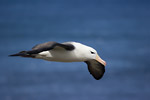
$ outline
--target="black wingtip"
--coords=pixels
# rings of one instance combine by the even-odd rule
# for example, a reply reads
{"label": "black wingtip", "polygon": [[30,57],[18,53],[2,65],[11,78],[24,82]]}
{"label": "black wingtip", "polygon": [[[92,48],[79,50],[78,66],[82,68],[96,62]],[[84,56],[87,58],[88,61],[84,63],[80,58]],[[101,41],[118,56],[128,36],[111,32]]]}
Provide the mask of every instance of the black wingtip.
{"label": "black wingtip", "polygon": [[8,57],[12,57],[17,55],[11,54],[13,55],[8,55]]}
{"label": "black wingtip", "polygon": [[26,51],[22,51],[20,52],[15,54],[9,55],[7,55],[11,57],[16,56],[22,56],[26,54]]}
{"label": "black wingtip", "polygon": [[88,65],[88,69],[90,73],[96,80],[100,80],[103,76],[105,72],[105,66],[97,61],[95,60],[89,60],[91,61],[86,61],[84,62]]}
{"label": "black wingtip", "polygon": [[10,57],[17,56],[21,56],[23,54],[18,53],[17,54],[7,55]]}
{"label": "black wingtip", "polygon": [[30,57],[28,58],[32,57],[30,58],[35,58],[35,55],[29,54],[25,51],[21,51],[21,52],[14,54],[8,56],[11,57],[19,56],[24,57]]}

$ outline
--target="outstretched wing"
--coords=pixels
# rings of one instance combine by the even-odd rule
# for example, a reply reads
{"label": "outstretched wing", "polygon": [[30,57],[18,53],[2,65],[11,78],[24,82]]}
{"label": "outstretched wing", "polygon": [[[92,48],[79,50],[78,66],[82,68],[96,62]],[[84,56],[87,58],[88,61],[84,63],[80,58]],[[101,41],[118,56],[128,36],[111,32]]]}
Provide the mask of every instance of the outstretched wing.
{"label": "outstretched wing", "polygon": [[97,80],[101,79],[105,71],[105,66],[99,62],[93,59],[93,60],[86,61],[84,62],[88,65],[88,69],[90,73],[90,75],[91,73],[93,77]]}
{"label": "outstretched wing", "polygon": [[33,54],[37,54],[43,51],[48,51],[53,49],[58,46],[59,47],[63,48],[67,50],[73,50],[75,48],[72,44],[68,43],[63,43],[51,42],[47,42],[45,43],[39,44],[33,47],[32,50],[26,51],[22,51],[16,54],[10,55],[11,56],[19,56],[28,57],[32,55]]}
{"label": "outstretched wing", "polygon": [[39,44],[33,47],[32,50],[27,52],[29,54],[35,54],[39,53],[43,51],[46,51],[51,50],[58,46],[59,47],[61,47],[67,50],[73,50],[74,48],[74,46],[73,45],[68,43],[68,44],[59,43],[55,42],[47,42],[45,43]]}

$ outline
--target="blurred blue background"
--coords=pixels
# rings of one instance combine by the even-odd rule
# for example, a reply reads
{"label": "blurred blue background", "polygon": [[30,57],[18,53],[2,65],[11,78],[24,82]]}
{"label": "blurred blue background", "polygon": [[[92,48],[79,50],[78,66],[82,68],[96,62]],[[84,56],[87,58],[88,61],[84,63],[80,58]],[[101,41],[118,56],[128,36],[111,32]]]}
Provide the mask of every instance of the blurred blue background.
{"label": "blurred blue background", "polygon": [[[1,61],[0,70],[0,100],[150,100],[150,95],[150,44],[150,0],[0,0],[0,63]],[[106,61],[107,61],[106,72],[103,78],[98,81],[91,76],[88,71],[85,63],[66,63],[52,62],[36,59],[29,59],[17,57],[8,57],[8,55],[24,50],[28,50],[36,44],[42,43],[48,41],[56,41],[58,42],[75,41],[88,45],[96,49],[101,57]]]}

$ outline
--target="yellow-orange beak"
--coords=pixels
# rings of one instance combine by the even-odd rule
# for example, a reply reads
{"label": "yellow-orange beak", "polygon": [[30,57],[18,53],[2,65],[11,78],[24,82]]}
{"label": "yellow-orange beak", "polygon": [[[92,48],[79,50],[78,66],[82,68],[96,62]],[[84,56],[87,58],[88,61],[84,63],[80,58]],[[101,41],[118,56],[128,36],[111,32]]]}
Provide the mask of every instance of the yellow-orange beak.
{"label": "yellow-orange beak", "polygon": [[105,66],[106,66],[106,62],[100,58],[98,54],[96,56],[96,60]]}

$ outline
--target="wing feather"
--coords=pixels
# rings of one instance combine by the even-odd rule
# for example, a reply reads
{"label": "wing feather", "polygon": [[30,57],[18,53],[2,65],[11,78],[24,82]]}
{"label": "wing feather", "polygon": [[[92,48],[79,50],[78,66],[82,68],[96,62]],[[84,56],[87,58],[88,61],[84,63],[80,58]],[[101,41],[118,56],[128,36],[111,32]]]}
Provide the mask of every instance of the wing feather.
{"label": "wing feather", "polygon": [[11,56],[15,56],[30,57],[34,57],[35,55],[33,54],[37,54],[43,51],[48,51],[54,49],[55,47],[59,47],[63,48],[67,50],[74,50],[75,47],[71,44],[69,43],[64,43],[66,44],[54,42],[50,41],[52,42],[48,42],[36,45],[32,48],[32,50],[27,51],[23,51],[15,54],[9,55]]}
{"label": "wing feather", "polygon": [[95,60],[91,60],[84,62],[88,65],[88,69],[91,75],[97,80],[101,79],[103,76],[105,72],[105,66],[99,62]]}
{"label": "wing feather", "polygon": [[75,47],[71,44],[65,44],[54,42],[48,42],[40,44],[39,44],[33,47],[32,50],[26,52],[29,54],[35,54],[39,53],[43,51],[46,51],[54,49],[56,46],[61,47],[67,50],[73,50],[74,48]]}

